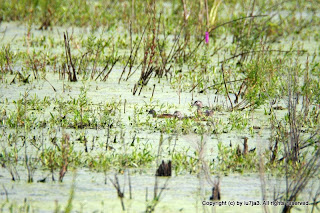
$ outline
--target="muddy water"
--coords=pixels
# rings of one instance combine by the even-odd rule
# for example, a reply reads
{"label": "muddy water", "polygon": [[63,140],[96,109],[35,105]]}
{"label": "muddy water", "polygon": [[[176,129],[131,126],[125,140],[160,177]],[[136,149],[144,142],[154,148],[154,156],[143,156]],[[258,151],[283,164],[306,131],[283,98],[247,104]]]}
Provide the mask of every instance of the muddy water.
{"label": "muddy water", "polygon": [[[28,84],[17,83],[9,85],[14,77],[13,75],[6,75],[4,83],[0,83],[1,105],[4,105],[6,98],[9,103],[9,110],[16,110],[11,102],[21,98],[24,93],[28,91],[29,97],[38,96],[40,100],[47,96],[50,100],[78,98],[81,87],[86,87],[88,91],[87,96],[93,104],[97,104],[115,101],[127,102],[126,111],[122,110],[121,118],[126,130],[125,140],[128,144],[136,134],[142,143],[150,143],[156,152],[160,137],[160,133],[142,129],[138,130],[128,125],[129,116],[133,117],[134,107],[143,107],[147,104],[151,105],[164,104],[167,112],[172,113],[176,110],[180,110],[186,115],[192,115],[196,111],[189,105],[195,100],[201,100],[207,105],[221,105],[227,107],[228,103],[225,97],[208,94],[194,94],[193,99],[189,92],[181,92],[180,103],[177,90],[172,88],[164,79],[160,84],[152,80],[139,96],[132,96],[132,88],[138,77],[137,75],[127,81],[117,83],[123,67],[116,67],[106,82],[82,81],[75,83],[59,80],[58,74],[46,73],[46,78],[55,88],[58,92],[54,92],[49,83],[43,80],[32,81]],[[18,171],[21,176],[21,181],[12,182],[9,173],[5,168],[0,168],[0,185],[2,185],[0,197],[0,204],[4,205],[5,212],[12,203],[17,209],[25,204],[37,212],[52,212],[59,206],[62,211],[65,207],[71,190],[73,176],[72,171],[68,172],[63,183],[49,181],[45,183],[26,183],[26,171],[23,167]],[[162,194],[155,212],[262,212],[262,206],[222,206],[210,207],[201,205],[203,201],[209,201],[212,187],[202,175],[190,175],[185,173],[172,176]],[[105,177],[103,173],[99,173],[80,168],[76,172],[75,193],[73,203],[73,210],[81,212],[121,212],[121,201],[117,198],[116,191],[109,180],[104,184]],[[211,160],[217,156],[217,143],[221,142],[225,145],[234,144],[232,145],[242,144],[242,136],[249,137],[249,149],[256,147],[258,152],[268,147],[270,134],[269,126],[265,125],[268,117],[264,115],[264,110],[260,109],[252,113],[250,122],[262,128],[251,135],[248,129],[241,131],[234,131],[217,135],[207,135],[203,138],[206,143],[204,156],[206,160]],[[221,193],[222,201],[240,201],[262,201],[261,190],[261,182],[258,174],[230,174],[226,176],[221,173]],[[128,181],[126,175],[119,175],[120,184],[125,187],[125,197],[124,202],[127,212],[143,212],[146,208],[146,196],[149,202],[152,198],[155,178],[153,169],[131,169],[132,191],[133,199],[129,199]],[[1,25],[1,32],[7,26],[6,34],[2,43],[17,41],[16,49],[28,48],[17,45],[22,41],[27,29],[23,26],[9,25]],[[195,134],[178,135],[176,145],[177,149],[183,150],[189,148],[190,155],[197,150],[197,145],[200,140],[200,136]],[[91,129],[83,130],[76,130],[70,129],[66,131],[71,133],[71,140],[75,140],[77,134],[84,132],[88,137],[89,142],[94,135],[100,138],[96,143],[94,150],[100,150],[97,144],[106,142],[106,129],[95,130]],[[266,174],[266,180],[267,200],[272,201],[274,193],[284,190],[284,180],[276,178]],[[34,179],[38,180],[48,176],[48,172],[37,169]],[[225,111],[214,115],[216,119],[228,120],[229,112]],[[169,146],[169,141],[176,138],[176,134],[165,134],[164,138],[165,146]],[[305,190],[300,200],[305,201],[310,201],[310,187]],[[76,35],[82,34],[87,37],[88,31],[79,29],[75,29]],[[41,130],[35,129],[29,135],[40,133],[46,134],[47,129]],[[49,35],[51,33],[34,31],[34,36]],[[157,83],[154,96],[151,101],[153,83]],[[167,178],[159,178],[159,186],[163,186]],[[114,171],[109,171],[107,176],[113,180]],[[146,111],[141,115],[141,119],[145,119],[149,116]],[[83,146],[79,144],[74,149],[83,151]],[[122,144],[113,144],[116,150],[121,148]],[[273,207],[269,205],[270,210],[279,211],[279,207]],[[4,132],[14,131],[1,126]],[[49,110],[44,113],[44,117],[49,117]],[[59,138],[62,134],[61,130],[57,130]],[[286,112],[280,111],[279,117]],[[6,145],[3,139],[1,147]],[[218,102],[214,103],[215,98],[219,98]],[[212,179],[219,174],[212,174]],[[148,189],[148,196],[145,195]],[[58,34],[53,34],[60,38]],[[27,151],[32,153],[32,149]]]}

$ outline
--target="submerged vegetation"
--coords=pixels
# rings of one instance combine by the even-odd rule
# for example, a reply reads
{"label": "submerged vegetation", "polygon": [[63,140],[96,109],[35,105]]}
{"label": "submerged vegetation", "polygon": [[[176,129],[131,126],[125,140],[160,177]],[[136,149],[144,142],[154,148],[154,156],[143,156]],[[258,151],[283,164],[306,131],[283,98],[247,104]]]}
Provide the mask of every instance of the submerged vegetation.
{"label": "submerged vegetation", "polygon": [[[170,164],[170,176],[192,175],[200,180],[197,200],[208,200],[209,196],[203,193],[204,181],[212,187],[212,199],[220,198],[220,179],[234,173],[246,174],[258,173],[261,181],[261,194],[264,201],[268,198],[267,190],[274,190],[271,200],[286,201],[300,201],[307,185],[319,181],[320,153],[319,148],[320,108],[319,23],[318,1],[216,1],[208,0],[198,1],[176,0],[89,1],[35,0],[26,1],[2,0],[0,4],[0,79],[1,83],[0,116],[0,163],[5,174],[0,178],[1,184],[7,178],[14,182],[41,183],[58,181],[62,184],[67,176],[74,175],[65,212],[72,212],[77,186],[76,172],[80,170],[87,170],[92,173],[104,173],[103,185],[111,185],[120,201],[122,211],[129,210],[133,200],[132,187],[143,172],[155,175],[161,161],[168,160]],[[145,194],[145,212],[156,211],[171,179],[155,177],[153,198],[148,201],[148,187]],[[5,197],[1,202],[1,210],[29,212],[32,208],[32,202],[25,202],[20,205],[11,200],[6,187],[2,184]],[[278,190],[267,186],[265,179],[267,173],[283,179],[285,187]],[[305,211],[314,212],[319,209],[319,185],[315,185],[309,199],[311,208]],[[287,205],[279,206],[282,212],[290,212],[294,206]],[[196,106],[193,101],[201,99],[205,106]],[[57,201],[54,212],[59,212],[61,207]],[[269,212],[269,208],[265,206],[262,211]],[[124,190],[128,185],[129,191]]]}

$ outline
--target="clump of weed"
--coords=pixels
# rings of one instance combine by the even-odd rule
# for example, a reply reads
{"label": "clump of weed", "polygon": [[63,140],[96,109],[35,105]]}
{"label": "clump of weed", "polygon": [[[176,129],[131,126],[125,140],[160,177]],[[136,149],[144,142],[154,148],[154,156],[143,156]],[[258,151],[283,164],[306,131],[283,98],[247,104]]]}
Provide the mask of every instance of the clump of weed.
{"label": "clump of weed", "polygon": [[218,154],[217,161],[214,161],[213,166],[219,170],[225,172],[239,172],[241,173],[247,171],[253,172],[257,172],[259,161],[258,156],[257,156],[255,151],[249,152],[250,153],[245,153],[243,149],[242,152],[239,146],[235,147],[225,146],[220,142],[218,144]]}

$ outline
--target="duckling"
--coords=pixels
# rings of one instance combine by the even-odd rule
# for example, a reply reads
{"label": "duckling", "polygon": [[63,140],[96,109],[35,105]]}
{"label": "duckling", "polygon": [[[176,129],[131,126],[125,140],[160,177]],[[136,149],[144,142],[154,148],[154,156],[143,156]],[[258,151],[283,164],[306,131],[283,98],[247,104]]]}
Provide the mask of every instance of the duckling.
{"label": "duckling", "polygon": [[176,115],[172,114],[166,114],[168,113],[157,115],[156,111],[153,109],[151,109],[148,114],[150,114],[155,118],[171,118],[178,117]]}

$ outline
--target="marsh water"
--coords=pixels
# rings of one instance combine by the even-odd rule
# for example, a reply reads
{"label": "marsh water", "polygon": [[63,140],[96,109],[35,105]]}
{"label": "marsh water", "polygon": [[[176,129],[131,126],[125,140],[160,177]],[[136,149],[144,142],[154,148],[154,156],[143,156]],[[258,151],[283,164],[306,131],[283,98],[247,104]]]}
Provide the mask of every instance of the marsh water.
{"label": "marsh water", "polygon": [[[6,107],[6,115],[17,110],[12,102],[21,99],[26,92],[30,98],[36,97],[41,100],[46,97],[52,101],[60,99],[68,100],[77,99],[81,92],[81,86],[87,89],[87,97],[91,105],[102,105],[109,102],[119,102],[119,114],[123,127],[123,143],[111,143],[112,147],[116,151],[122,152],[124,146],[130,146],[133,137],[139,138],[139,146],[150,145],[155,154],[158,149],[161,134],[151,128],[142,128],[131,125],[136,108],[142,109],[139,113],[139,120],[152,120],[153,124],[166,121],[160,119],[152,118],[148,113],[149,107],[163,105],[167,112],[171,113],[178,110],[189,116],[195,114],[195,109],[190,105],[196,100],[202,100],[206,105],[228,107],[228,101],[225,97],[210,93],[204,94],[184,92],[178,93],[165,79],[158,83],[158,79],[152,79],[144,89],[141,95],[132,95],[133,86],[139,76],[139,72],[127,81],[117,82],[122,71],[122,66],[117,66],[105,82],[86,80],[80,79],[77,83],[59,79],[59,73],[45,72],[46,80],[34,80],[27,83],[18,82],[10,83],[16,76],[8,74],[3,77],[0,89],[2,110]],[[67,172],[63,182],[54,181],[50,180],[51,175],[49,171],[41,168],[35,170],[33,183],[27,183],[27,170],[22,166],[17,167],[20,177],[20,181],[12,181],[8,171],[5,167],[0,168],[0,200],[4,213],[10,209],[10,205],[14,205],[21,209],[29,208],[37,212],[52,212],[57,209],[63,210],[67,204],[71,189],[74,184],[74,197],[72,202],[73,212],[120,212],[122,208],[117,193],[110,180],[117,172],[121,186],[124,190],[124,206],[128,212],[142,212],[146,209],[147,201],[152,201],[155,181],[155,171],[158,166],[154,164],[146,168],[129,168],[132,190],[132,199],[129,198],[128,174],[110,170],[106,174],[85,168],[72,169]],[[241,205],[230,206],[229,201],[242,202],[263,201],[261,189],[265,186],[266,194],[265,200],[272,202],[275,194],[285,191],[285,178],[266,173],[225,173],[211,174],[211,178],[220,177],[221,201],[227,201],[226,205],[215,207],[203,205],[203,201],[208,201],[211,194],[212,186],[203,174],[190,174],[186,171],[174,173],[171,178],[159,177],[158,184],[160,188],[168,181],[162,193],[160,201],[155,210],[157,212],[262,212],[263,205]],[[217,159],[219,142],[225,146],[242,146],[243,137],[248,137],[249,150],[256,148],[257,155],[269,147],[270,127],[266,124],[269,118],[263,107],[256,110],[250,114],[250,126],[260,126],[252,131],[248,128],[238,131],[237,130],[219,134],[204,134],[203,137],[193,132],[186,134],[164,133],[163,138],[163,151],[158,160],[168,159],[166,151],[174,146],[176,150],[188,150],[186,154],[191,155],[198,150],[199,142],[204,142],[204,159],[211,161]],[[84,151],[84,145],[77,142],[77,137],[82,134],[86,135],[91,154],[101,150],[106,141],[107,129],[87,129],[57,128],[55,134],[59,137],[65,132],[70,133],[70,141],[74,141],[74,151]],[[15,50],[27,49],[23,41],[25,37],[26,29],[25,25],[1,23],[0,29],[3,33],[2,44],[11,42],[11,47]],[[300,201],[311,201],[313,194],[312,189],[320,186],[316,180],[310,183],[299,198]],[[55,28],[51,31],[46,32],[34,30],[33,37],[53,36],[62,39],[61,31],[68,30],[64,28]],[[28,137],[41,134],[45,144],[50,145],[48,127],[43,128],[30,130]],[[214,119],[227,122],[231,112],[223,109],[213,115]],[[90,36],[88,30],[74,29],[75,36]],[[3,123],[1,127],[3,138],[16,130],[5,127]],[[50,117],[51,107],[39,115],[44,119]],[[271,211],[278,212],[282,206],[266,205]],[[279,109],[277,116],[283,116],[287,111]],[[26,152],[31,155],[35,155],[35,150],[28,148]],[[298,210],[310,210],[308,206],[298,206]],[[23,72],[17,62],[15,69]],[[36,181],[48,177],[45,183]],[[54,51],[63,53],[64,49],[58,49]],[[285,108],[285,101],[278,103]],[[152,97],[154,83],[157,84]],[[2,150],[6,142],[2,139]],[[54,174],[58,177],[58,170]]]}

